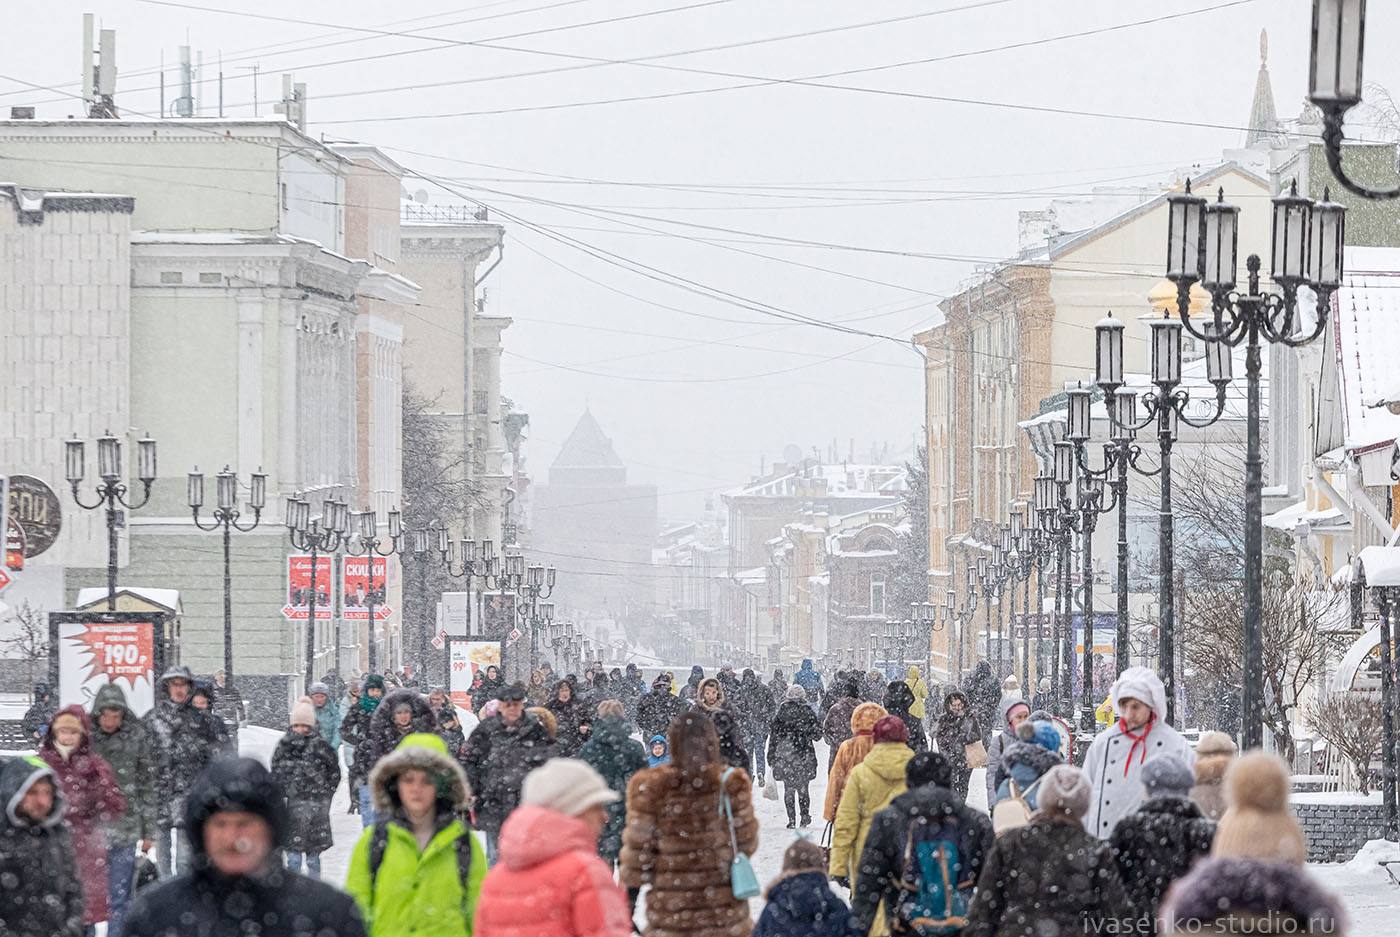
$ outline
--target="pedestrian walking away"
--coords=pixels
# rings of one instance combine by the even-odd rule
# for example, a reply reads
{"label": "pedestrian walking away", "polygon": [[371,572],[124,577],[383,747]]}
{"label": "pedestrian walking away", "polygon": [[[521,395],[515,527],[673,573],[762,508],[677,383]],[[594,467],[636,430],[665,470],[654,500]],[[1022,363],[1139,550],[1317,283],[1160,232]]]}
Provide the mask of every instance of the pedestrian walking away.
{"label": "pedestrian walking away", "polygon": [[107,761],[126,802],[126,809],[119,819],[109,821],[106,830],[108,885],[108,905],[107,934],[111,937],[120,937],[122,924],[130,901],[138,847],[143,854],[151,849],[157,835],[156,779],[149,734],[145,726],[130,709],[120,684],[106,683],[97,690],[90,713],[93,726],[92,745],[94,752]]}
{"label": "pedestrian walking away", "polygon": [[280,867],[279,849],[286,844],[289,825],[284,792],[264,767],[254,759],[223,756],[213,762],[193,783],[181,810],[195,858],[189,871],[139,891],[125,921],[125,937],[178,937],[256,934],[260,937],[367,937],[365,927],[353,900],[337,889]]}
{"label": "pedestrian walking away", "polygon": [[84,895],[83,925],[90,926],[107,920],[109,884],[107,865],[108,847],[106,830],[123,817],[127,805],[110,765],[93,750],[91,726],[87,714],[80,706],[72,705],[59,710],[53,717],[40,745],[39,756],[53,770],[66,800],[65,821],[71,830],[77,873]]}
{"label": "pedestrian walking away", "polygon": [[839,697],[827,708],[823,723],[823,738],[828,746],[828,774],[832,770],[838,750],[842,744],[854,734],[852,719],[855,710],[862,702],[857,686],[853,680],[847,679],[843,681],[833,681],[833,691]]}
{"label": "pedestrian walking away", "polygon": [[37,748],[57,708],[56,702],[48,684],[44,682],[37,682],[33,688],[33,701],[21,718],[21,731],[34,747]]}
{"label": "pedestrian walking away", "polygon": [[470,937],[488,861],[484,851],[458,817],[468,806],[470,792],[464,770],[450,757],[440,737],[431,733],[410,733],[371,770],[369,779],[377,818],[373,826],[362,831],[351,856],[345,887],[358,904],[371,937],[397,937],[411,933],[428,937]]}
{"label": "pedestrian walking away", "polygon": [[1189,765],[1194,765],[1195,755],[1188,743],[1174,728],[1165,722],[1166,702],[1164,685],[1154,671],[1144,667],[1129,667],[1113,684],[1111,694],[1118,720],[1114,726],[1096,736],[1090,746],[1084,762],[1084,770],[1093,785],[1093,796],[1085,818],[1086,829],[1100,838],[1108,838],[1119,820],[1137,806],[1143,795],[1141,776],[1146,761],[1162,755],[1176,755]]}
{"label": "pedestrian walking away", "polygon": [[1089,807],[1093,787],[1080,769],[1061,764],[1047,773],[1041,783],[1038,811],[1029,824],[998,837],[990,850],[969,910],[964,937],[1042,937],[1047,934],[1088,934],[1131,933],[1136,914],[1119,877],[1110,846],[1085,831],[1082,818]]}
{"label": "pedestrian walking away", "polygon": [[673,763],[637,772],[628,786],[627,816],[620,862],[620,877],[632,900],[644,885],[650,885],[646,906],[647,934],[653,937],[747,937],[752,927],[747,899],[734,897],[731,876],[736,854],[751,856],[758,848],[759,830],[753,811],[751,781],[743,769],[729,769],[721,757],[719,737],[711,720],[697,709],[678,717],[668,733]]}
{"label": "pedestrian walking away", "polygon": [[304,861],[308,876],[319,880],[321,871],[321,854],[333,846],[330,813],[331,801],[342,777],[337,753],[321,734],[318,725],[318,714],[311,698],[303,698],[292,710],[288,732],[278,742],[271,760],[271,769],[274,780],[286,793],[289,818],[284,849],[287,869],[300,872]]}
{"label": "pedestrian walking away", "polygon": [[803,660],[798,671],[794,674],[793,683],[803,688],[810,706],[817,711],[823,689],[823,682],[820,674],[815,671],[812,660],[808,658]]}
{"label": "pedestrian walking away", "polygon": [[[581,760],[558,758],[531,772],[524,780],[521,804],[502,826],[499,862],[492,866],[482,885],[473,934],[477,937],[628,937],[634,928],[626,894],[613,880],[611,866],[594,851],[608,821],[606,811],[620,801],[620,795],[595,771]],[[611,700],[624,712],[621,700]]]}
{"label": "pedestrian walking away", "polygon": [[1162,897],[1170,886],[1189,872],[1196,862],[1209,854],[1215,834],[1215,823],[1205,817],[1188,795],[1195,782],[1194,772],[1176,755],[1163,755],[1146,762],[1142,775],[1145,798],[1134,811],[1120,820],[1109,839],[1115,860],[1129,897],[1149,928],[1154,926]]}
{"label": "pedestrian walking away", "polygon": [[921,668],[915,665],[907,667],[905,682],[914,696],[914,703],[910,706],[910,711],[914,717],[923,723],[927,716],[927,702],[930,695],[930,690],[922,675]]}
{"label": "pedestrian walking away", "polygon": [[782,874],[771,883],[765,894],[766,903],[753,932],[753,937],[848,937],[851,920],[850,908],[829,888],[825,869],[823,849],[810,841],[798,838],[784,852]]}
{"label": "pedestrian walking away", "polygon": [[981,659],[963,689],[964,704],[968,712],[976,718],[977,724],[984,747],[990,747],[992,730],[997,726],[996,715],[1002,696],[1002,687],[992,672],[991,663]]}
{"label": "pedestrian walking away", "polygon": [[770,690],[751,669],[745,669],[739,682],[737,708],[740,719],[745,750],[753,755],[756,765],[756,776],[761,787],[766,779],[766,742],[778,705]]}
{"label": "pedestrian walking away", "polygon": [[1194,767],[1195,783],[1190,794],[1191,798],[1200,808],[1205,817],[1216,822],[1222,818],[1226,808],[1224,793],[1224,776],[1238,753],[1234,740],[1224,732],[1212,731],[1203,734],[1195,747],[1196,761]]}
{"label": "pedestrian walking away", "polygon": [[829,823],[834,822],[838,806],[850,773],[867,756],[874,746],[873,731],[877,722],[887,714],[883,707],[874,703],[865,702],[857,705],[853,711],[849,723],[853,735],[840,745],[829,774],[822,816]]}
{"label": "pedestrian walking away", "polygon": [[647,767],[647,755],[641,743],[631,738],[631,726],[626,721],[624,704],[619,700],[607,700],[600,704],[590,737],[580,751],[579,759],[595,771],[617,796],[605,805],[605,823],[596,844],[596,853],[611,866],[615,863],[621,848],[622,830],[625,819],[624,796],[631,778],[636,772]]}
{"label": "pedestrian walking away", "polygon": [[889,714],[899,717],[905,724],[910,748],[915,751],[922,751],[930,748],[921,717],[913,713],[913,708],[918,699],[908,684],[901,680],[894,680],[887,685],[882,703]]}
{"label": "pedestrian walking away", "polygon": [[810,796],[809,787],[817,775],[818,765],[814,742],[822,735],[816,715],[807,704],[803,687],[793,683],[787,690],[787,697],[776,713],[769,733],[767,758],[774,780],[782,784],[789,828],[806,827],[811,824]]}
{"label": "pedestrian walking away", "polygon": [[1228,806],[1218,825],[1210,856],[1170,887],[1160,907],[1161,933],[1169,935],[1204,934],[1324,934],[1342,937],[1349,932],[1349,922],[1340,900],[1320,885],[1304,866],[1307,848],[1299,826],[1289,807],[1290,779],[1287,765],[1276,756],[1255,750],[1238,758],[1227,772],[1225,784]]}
{"label": "pedestrian walking away", "polygon": [[885,929],[895,934],[954,934],[964,924],[974,888],[993,843],[992,825],[984,813],[969,808],[952,789],[953,773],[951,761],[937,752],[915,753],[905,767],[906,790],[874,815],[862,852],[852,894],[853,933],[869,934],[883,910]]}
{"label": "pedestrian walking away", "polygon": [[0,855],[0,934],[51,937],[84,937],[84,894],[79,879],[69,825],[63,821],[68,801],[53,770],[43,759],[31,755],[0,760]]}

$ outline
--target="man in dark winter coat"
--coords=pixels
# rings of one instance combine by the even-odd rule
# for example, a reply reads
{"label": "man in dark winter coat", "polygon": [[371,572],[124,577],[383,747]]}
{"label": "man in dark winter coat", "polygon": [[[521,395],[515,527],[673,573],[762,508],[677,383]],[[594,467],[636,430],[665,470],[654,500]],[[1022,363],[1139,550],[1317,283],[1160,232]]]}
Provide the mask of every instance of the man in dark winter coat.
{"label": "man in dark winter coat", "polygon": [[119,685],[108,682],[98,689],[91,710],[93,729],[91,743],[93,751],[107,761],[128,807],[120,817],[110,822],[106,831],[108,848],[107,859],[109,906],[108,931],[117,935],[130,900],[137,844],[145,852],[157,838],[156,775],[149,734],[145,726],[129,708],[125,694]]}
{"label": "man in dark winter coat", "polygon": [[823,686],[823,682],[819,673],[814,670],[812,659],[804,659],[799,669],[794,676],[793,683],[803,687],[808,703],[816,712],[819,708]]}
{"label": "man in dark winter coat", "polygon": [[184,805],[184,824],[196,856],[192,870],[139,893],[125,923],[124,937],[187,937],[194,934],[225,935],[257,933],[261,937],[365,937],[366,931],[354,900],[337,889],[280,867],[279,850],[285,844],[289,825],[284,793],[266,769],[254,759],[219,757],[195,782]]}
{"label": "man in dark winter coat", "polygon": [[653,682],[651,691],[640,699],[637,707],[636,722],[643,737],[649,738],[655,735],[666,736],[671,722],[688,708],[685,702],[670,692],[670,679],[663,674]]}
{"label": "man in dark winter coat", "polygon": [[772,679],[768,681],[767,686],[775,702],[785,699],[788,683],[781,668],[778,668],[773,671],[773,675]]}
{"label": "man in dark winter coat", "polygon": [[1122,880],[1138,912],[1155,920],[1162,897],[1174,882],[1188,873],[1196,862],[1210,853],[1215,833],[1215,823],[1207,819],[1189,796],[1196,779],[1193,770],[1175,755],[1160,755],[1144,763],[1141,776],[1146,798],[1114,828],[1110,841]]}
{"label": "man in dark winter coat", "polygon": [[157,830],[156,845],[157,859],[164,875],[188,869],[191,856],[189,841],[182,827],[180,805],[196,779],[218,753],[223,735],[222,726],[212,712],[195,708],[192,700],[194,680],[188,668],[178,665],[167,669],[158,683],[155,706],[144,716],[144,723],[151,741],[156,780]]}
{"label": "man in dark winter coat", "polygon": [[823,725],[823,738],[829,747],[828,774],[834,762],[835,754],[842,743],[852,736],[851,717],[856,707],[862,703],[859,690],[855,682],[848,679],[845,683],[833,684],[833,693],[839,693],[839,698],[828,708]]}
{"label": "man in dark winter coat", "polygon": [[765,748],[770,726],[777,708],[777,704],[767,686],[761,682],[753,670],[745,669],[740,681],[736,701],[744,738],[745,748],[755,755],[757,784],[761,787],[766,776]]}
{"label": "man in dark winter coat", "polygon": [[373,825],[376,819],[367,782],[370,763],[370,725],[374,714],[383,699],[385,692],[385,678],[379,674],[371,674],[365,678],[362,693],[341,721],[340,732],[342,742],[351,746],[353,755],[349,760],[349,782],[352,810],[358,808],[363,829]]}
{"label": "man in dark winter coat", "polygon": [[984,747],[989,747],[991,743],[991,733],[998,723],[996,718],[1002,695],[1001,685],[993,674],[990,663],[985,660],[980,660],[972,677],[968,679],[963,689],[966,698],[981,730]]}
{"label": "man in dark winter coat", "polygon": [[637,721],[637,712],[640,699],[646,694],[646,686],[639,669],[634,663],[628,663],[620,683],[616,689],[618,697],[624,705],[628,719],[634,723]]}
{"label": "man in dark winter coat", "polygon": [[617,800],[606,805],[607,818],[597,844],[599,856],[611,865],[616,863],[621,847],[626,814],[625,795],[632,775],[648,766],[646,752],[641,743],[631,738],[631,726],[625,720],[625,709],[621,701],[609,700],[601,703],[588,740],[581,748],[578,758],[592,767],[618,796]]}
{"label": "man in dark winter coat", "polygon": [[553,754],[548,732],[537,719],[525,713],[526,687],[519,682],[506,687],[501,693],[498,713],[481,721],[468,738],[461,760],[467,776],[475,806],[476,827],[486,834],[488,857],[494,862],[500,829],[506,818],[519,805],[524,778],[529,772],[543,764]]}
{"label": "man in dark winter coat", "polygon": [[34,701],[24,714],[21,721],[21,726],[24,736],[37,746],[57,709],[56,703],[47,683],[38,681],[33,688]]}
{"label": "man in dark winter coat", "polygon": [[910,712],[917,698],[904,680],[894,680],[887,686],[884,696],[883,705],[889,714],[899,717],[905,724],[908,731],[908,745],[915,752],[929,750],[928,738],[921,720]]}
{"label": "man in dark winter coat", "polygon": [[0,934],[18,937],[83,937],[84,900],[68,825],[63,820],[67,802],[54,771],[39,757],[27,756],[0,761],[0,856]]}
{"label": "man in dark winter coat", "polygon": [[681,688],[679,695],[683,700],[692,701],[696,699],[700,683],[705,679],[704,670],[700,665],[693,665],[685,687]]}
{"label": "man in dark winter coat", "polygon": [[817,718],[805,701],[805,691],[793,684],[789,689],[771,724],[768,745],[768,758],[775,779],[783,784],[789,829],[798,827],[798,810],[800,807],[802,827],[810,824],[810,783],[817,775],[817,761],[814,744],[822,732]]}
{"label": "man in dark winter coat", "polygon": [[950,881],[966,896],[978,879],[994,839],[990,821],[982,812],[970,809],[952,789],[953,767],[944,755],[925,751],[916,754],[905,767],[907,790],[874,816],[861,858],[852,901],[852,910],[858,934],[869,933],[883,900],[887,924],[893,926],[897,919],[907,920],[912,909],[901,903],[901,897],[918,894],[921,874],[918,861],[905,861],[913,830],[920,841],[954,846],[957,854],[956,868],[949,868]]}

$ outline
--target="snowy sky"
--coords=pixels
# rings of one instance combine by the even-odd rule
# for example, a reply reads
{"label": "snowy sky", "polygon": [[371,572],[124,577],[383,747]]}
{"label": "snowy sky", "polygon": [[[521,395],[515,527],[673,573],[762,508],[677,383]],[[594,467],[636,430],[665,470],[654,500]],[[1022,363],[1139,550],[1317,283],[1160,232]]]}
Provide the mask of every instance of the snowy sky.
{"label": "snowy sky", "polygon": [[[224,56],[226,114],[252,114],[251,65],[259,65],[261,114],[278,95],[283,70],[308,83],[313,133],[379,145],[396,158],[490,204],[509,230],[506,260],[489,282],[488,310],[517,320],[506,336],[505,392],[532,415],[532,467],[540,479],[587,400],[637,479],[659,485],[663,517],[696,511],[702,492],[741,483],[787,444],[907,448],[924,420],[919,359],[901,340],[928,324],[937,298],[970,273],[973,261],[1003,257],[1016,247],[1015,212],[1102,181],[1148,182],[1242,142],[1258,64],[1258,30],[1269,28],[1271,70],[1281,116],[1295,116],[1305,93],[1310,3],[1292,0],[889,0],[860,4],[813,0],[327,0],[50,1],[5,3],[6,28],[0,31],[0,106],[40,102],[40,117],[70,113],[61,95],[28,90],[11,79],[76,90],[84,10],[119,30],[119,103],[129,111],[156,111],[155,66],[185,42],[205,52],[206,76]],[[1368,48],[1400,30],[1400,8],[1372,3]],[[1366,76],[1400,91],[1400,63],[1372,54]],[[845,334],[775,318],[778,313],[839,322],[874,336]],[[1097,113],[1087,116],[932,100],[929,96]],[[645,276],[682,277],[706,297]],[[943,60],[852,74],[851,70],[926,59]],[[409,181],[441,202],[450,197],[429,183]],[[577,107],[581,103],[646,96],[654,99]],[[295,18],[327,25],[270,21],[249,14]],[[590,59],[650,59],[640,64],[603,64]],[[781,238],[863,248],[795,245]],[[371,31],[414,31],[418,39]],[[1167,125],[1138,117],[1204,124]]]}

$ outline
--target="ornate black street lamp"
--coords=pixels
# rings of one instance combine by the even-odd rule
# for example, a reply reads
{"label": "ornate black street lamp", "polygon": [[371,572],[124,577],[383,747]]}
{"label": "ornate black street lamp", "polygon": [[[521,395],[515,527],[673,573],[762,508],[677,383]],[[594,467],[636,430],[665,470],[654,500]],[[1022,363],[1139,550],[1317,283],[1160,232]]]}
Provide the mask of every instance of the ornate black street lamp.
{"label": "ornate black street lamp", "polygon": [[[1230,380],[1231,348],[1245,343],[1247,390],[1245,487],[1244,645],[1242,659],[1242,749],[1261,745],[1263,727],[1262,620],[1262,451],[1260,434],[1261,342],[1299,347],[1319,338],[1328,323],[1332,296],[1342,281],[1345,207],[1332,202],[1327,191],[1320,203],[1298,195],[1295,182],[1288,193],[1273,198],[1271,279],[1281,292],[1260,292],[1260,257],[1249,255],[1247,293],[1236,290],[1238,209],[1224,201],[1223,190],[1211,205],[1189,192],[1168,197],[1169,213],[1167,278],[1177,284],[1179,324],[1206,344],[1207,374],[1218,390],[1218,412],[1223,409],[1225,385]],[[1199,329],[1191,319],[1189,292],[1197,280],[1212,296],[1212,313]],[[1301,287],[1309,287],[1315,295],[1314,323],[1306,322],[1298,304]],[[1171,583],[1163,580],[1163,612],[1170,608]],[[1159,331],[1154,331],[1153,350],[1154,373],[1158,357]],[[1174,342],[1179,363],[1180,329],[1167,342]],[[1169,485],[1169,467],[1164,463],[1163,477]],[[1170,646],[1163,636],[1163,652],[1170,655]],[[1154,321],[1153,326],[1165,330],[1165,323]]]}
{"label": "ornate black street lamp", "polygon": [[1400,197],[1400,189],[1380,190],[1369,188],[1350,179],[1342,167],[1342,145],[1345,139],[1343,127],[1346,111],[1361,102],[1365,21],[1365,0],[1314,0],[1309,101],[1321,110],[1323,119],[1323,141],[1328,165],[1332,173],[1347,190],[1366,199],[1387,200]]}
{"label": "ornate black street lamp", "polygon": [[554,608],[553,603],[541,602],[551,596],[555,588],[557,573],[553,566],[532,565],[527,568],[524,583],[517,594],[521,602],[517,609],[521,622],[529,628],[530,642],[530,668],[532,672],[538,665],[538,642],[537,633],[540,627],[553,620]]}
{"label": "ornate black street lamp", "polygon": [[249,488],[249,506],[253,513],[252,523],[244,525],[239,523],[237,474],[226,465],[216,476],[216,494],[217,504],[213,512],[211,524],[207,527],[200,521],[199,513],[204,501],[204,477],[197,468],[188,475],[187,500],[195,526],[201,530],[209,532],[222,528],[223,558],[223,641],[225,684],[225,694],[239,700],[234,677],[233,628],[231,589],[231,531],[250,532],[259,526],[261,511],[265,506],[266,475],[260,471],[251,474]]}
{"label": "ornate black street lamp", "polygon": [[298,494],[287,497],[285,522],[292,548],[310,554],[310,570],[308,612],[305,640],[305,683],[308,688],[314,681],[316,613],[317,604],[317,562],[320,554],[333,554],[343,548],[348,540],[349,510],[344,502],[335,498],[324,498],[321,517],[313,519],[310,514],[310,504]]}
{"label": "ornate black street lamp", "polygon": [[65,470],[75,503],[84,510],[95,510],[105,506],[108,538],[108,611],[115,611],[115,604],[118,560],[118,505],[132,511],[148,504],[153,483],[157,476],[156,441],[146,436],[138,440],[137,476],[143,487],[142,499],[136,503],[127,499],[128,488],[123,480],[120,439],[107,430],[97,441],[99,483],[95,489],[97,500],[90,504],[84,502],[78,492],[85,475],[85,443],[77,438],[65,441]]}
{"label": "ornate black street lamp", "polygon": [[[379,534],[379,524],[376,511],[367,508],[355,514],[354,521],[355,529],[352,537],[347,538],[346,553],[353,556],[366,558],[367,572],[366,606],[368,614],[367,639],[367,661],[369,673],[378,672],[376,607],[379,603],[379,595],[374,585],[374,561],[377,556],[386,558],[400,554],[400,543],[403,533],[401,515],[397,508],[388,511],[388,550],[380,549],[385,541]],[[385,588],[387,589],[387,568],[386,564]]]}

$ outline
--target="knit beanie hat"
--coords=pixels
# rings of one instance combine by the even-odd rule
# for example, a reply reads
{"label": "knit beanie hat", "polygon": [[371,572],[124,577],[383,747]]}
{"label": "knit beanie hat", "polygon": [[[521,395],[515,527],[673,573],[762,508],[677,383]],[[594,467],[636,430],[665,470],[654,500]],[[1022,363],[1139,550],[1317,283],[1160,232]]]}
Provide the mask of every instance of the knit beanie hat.
{"label": "knit beanie hat", "polygon": [[875,743],[908,743],[908,729],[904,721],[897,716],[887,715],[875,722],[872,734]]}
{"label": "knit beanie hat", "polygon": [[1026,715],[1029,716],[1031,709],[1030,705],[1024,700],[1018,699],[1006,706],[1004,713],[1004,721],[1006,726],[1010,726],[1013,713],[1019,709],[1024,710]]}
{"label": "knit beanie hat", "polygon": [[1059,752],[1061,748],[1061,737],[1058,730],[1053,723],[1046,721],[1034,721],[1027,719],[1018,726],[1016,733],[1018,739],[1034,744],[1048,751]]}
{"label": "knit beanie hat", "polygon": [[1078,768],[1067,765],[1059,765],[1050,769],[1041,779],[1037,798],[1038,810],[1048,814],[1063,814],[1077,820],[1082,818],[1089,808],[1091,793],[1091,785],[1086,775]]}
{"label": "knit beanie hat", "polygon": [[1218,731],[1210,731],[1202,734],[1196,748],[1197,757],[1212,755],[1225,755],[1233,757],[1238,751],[1237,745],[1231,736],[1224,732]]}
{"label": "knit beanie hat", "polygon": [[620,799],[619,795],[610,789],[602,777],[589,765],[581,760],[569,758],[554,758],[527,774],[522,785],[521,804],[546,808],[570,816],[576,816],[595,806],[610,804]]}
{"label": "knit beanie hat", "polygon": [[379,690],[384,691],[386,685],[383,675],[375,673],[367,676],[364,681],[364,690],[367,692],[372,689],[378,688]]}
{"label": "knit beanie hat", "polygon": [[906,784],[910,790],[930,784],[945,788],[952,788],[952,765],[946,756],[936,752],[921,751],[915,753],[906,766]]}
{"label": "knit beanie hat", "polygon": [[1227,810],[1219,821],[1211,855],[1217,857],[1283,861],[1302,865],[1307,859],[1307,846],[1299,824],[1287,806],[1291,784],[1286,764],[1276,756],[1259,750],[1242,756],[1233,763],[1225,776]]}
{"label": "knit beanie hat", "polygon": [[308,697],[302,697],[291,710],[290,725],[305,725],[314,728],[317,724],[315,707],[313,701]]}
{"label": "knit beanie hat", "polygon": [[1167,795],[1187,796],[1196,782],[1194,771],[1178,756],[1171,754],[1163,754],[1150,759],[1143,765],[1140,776],[1148,797]]}
{"label": "knit beanie hat", "polygon": [[819,871],[825,871],[827,864],[825,860],[825,852],[822,847],[800,836],[787,848],[784,854],[782,868],[784,872]]}
{"label": "knit beanie hat", "polygon": [[786,699],[796,701],[806,701],[806,691],[801,685],[795,684],[790,684],[786,692]]}
{"label": "knit beanie hat", "polygon": [[323,682],[313,682],[308,689],[307,696],[313,696],[317,693],[321,693],[330,696],[330,691],[328,685]]}

